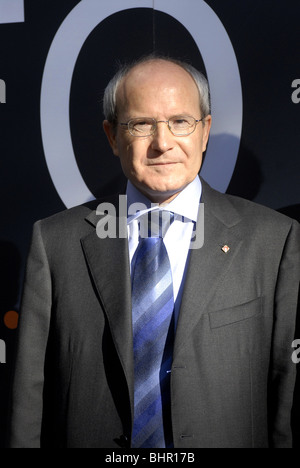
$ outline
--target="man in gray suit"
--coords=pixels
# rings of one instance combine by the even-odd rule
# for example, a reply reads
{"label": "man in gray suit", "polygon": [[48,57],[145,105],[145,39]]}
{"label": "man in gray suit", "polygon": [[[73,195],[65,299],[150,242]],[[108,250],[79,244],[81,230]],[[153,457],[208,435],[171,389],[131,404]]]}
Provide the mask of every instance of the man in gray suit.
{"label": "man in gray suit", "polygon": [[[168,59],[148,57],[120,71],[107,86],[104,99],[105,120],[103,126],[114,154],[119,158],[128,182],[126,193],[128,213],[122,215],[123,199],[117,195],[70,209],[35,224],[24,287],[12,398],[10,447],[158,447],[191,448],[292,447],[291,418],[296,369],[291,359],[295,328],[299,281],[299,223],[269,209],[239,198],[219,193],[198,176],[209,135],[211,121],[208,85],[204,77],[191,66]],[[132,281],[139,264],[137,252],[143,239],[139,231],[142,214],[158,210],[171,212],[172,220],[160,246],[167,254],[169,264],[163,275],[173,280],[162,292],[172,289],[172,308],[165,342],[171,350],[168,367],[158,369],[159,382],[152,388],[152,349],[160,332],[146,324],[136,331],[136,313],[143,321],[142,302],[150,311],[158,301],[163,311],[166,304],[153,299],[146,265]],[[193,249],[193,241],[204,229],[204,243]],[[156,352],[160,364],[165,360],[167,345]],[[140,370],[136,364],[141,352],[144,360]]]}

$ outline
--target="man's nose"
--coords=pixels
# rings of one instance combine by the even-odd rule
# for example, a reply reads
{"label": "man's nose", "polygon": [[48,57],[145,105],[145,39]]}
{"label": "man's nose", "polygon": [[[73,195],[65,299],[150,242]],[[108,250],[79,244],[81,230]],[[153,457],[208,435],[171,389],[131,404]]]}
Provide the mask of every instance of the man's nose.
{"label": "man's nose", "polygon": [[152,137],[152,142],[151,147],[155,150],[161,152],[165,152],[172,148],[174,145],[174,136],[169,129],[167,121],[157,121],[157,125],[156,130]]}

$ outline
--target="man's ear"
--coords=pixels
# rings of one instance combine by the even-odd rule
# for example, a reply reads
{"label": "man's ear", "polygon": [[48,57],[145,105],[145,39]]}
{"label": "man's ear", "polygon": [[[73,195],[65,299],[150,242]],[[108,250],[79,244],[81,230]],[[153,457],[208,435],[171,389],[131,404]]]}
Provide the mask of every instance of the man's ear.
{"label": "man's ear", "polygon": [[210,132],[212,122],[212,118],[211,115],[208,115],[205,119],[205,123],[203,131],[203,138],[202,151],[205,152],[206,150]]}
{"label": "man's ear", "polygon": [[103,123],[103,128],[106,135],[109,143],[111,147],[114,154],[114,155],[119,156],[117,141],[116,137],[116,133],[117,133],[116,129],[113,125],[113,124],[106,120],[104,120]]}

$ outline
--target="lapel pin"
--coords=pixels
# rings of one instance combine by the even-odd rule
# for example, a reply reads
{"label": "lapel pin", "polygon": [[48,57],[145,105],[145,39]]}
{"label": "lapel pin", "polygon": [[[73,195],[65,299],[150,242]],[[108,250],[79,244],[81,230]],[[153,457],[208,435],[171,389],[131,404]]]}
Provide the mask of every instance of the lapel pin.
{"label": "lapel pin", "polygon": [[225,253],[229,253],[228,252],[230,249],[231,248],[227,245],[225,245],[222,247],[222,251]]}

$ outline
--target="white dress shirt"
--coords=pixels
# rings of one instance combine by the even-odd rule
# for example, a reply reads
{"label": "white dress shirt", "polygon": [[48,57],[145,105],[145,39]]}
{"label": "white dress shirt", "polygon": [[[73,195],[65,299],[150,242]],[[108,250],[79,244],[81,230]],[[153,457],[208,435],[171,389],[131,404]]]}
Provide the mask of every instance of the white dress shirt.
{"label": "white dress shirt", "polygon": [[[198,175],[192,182],[169,203],[165,205],[160,205],[160,208],[174,213],[175,217],[174,221],[170,226],[164,238],[164,242],[167,250],[170,262],[172,274],[175,308],[175,317],[177,318],[180,306],[182,294],[182,290],[181,286],[183,285],[190,245],[193,232],[197,219],[202,189],[201,182]],[[128,211],[127,224],[131,272],[133,268],[134,256],[139,240],[139,227],[138,218],[145,213],[157,208],[159,205],[153,203],[147,198],[128,180],[127,189],[127,205]],[[140,211],[136,212],[138,207],[140,203]]]}

